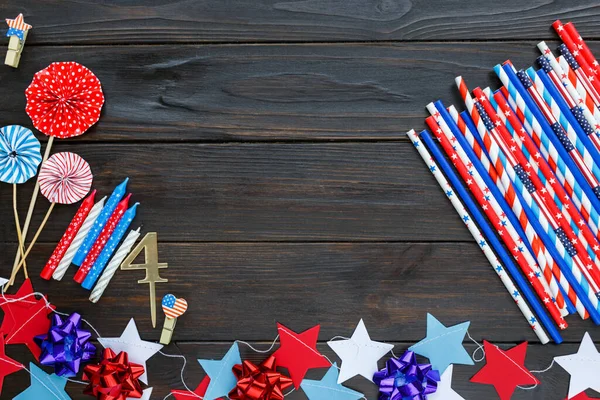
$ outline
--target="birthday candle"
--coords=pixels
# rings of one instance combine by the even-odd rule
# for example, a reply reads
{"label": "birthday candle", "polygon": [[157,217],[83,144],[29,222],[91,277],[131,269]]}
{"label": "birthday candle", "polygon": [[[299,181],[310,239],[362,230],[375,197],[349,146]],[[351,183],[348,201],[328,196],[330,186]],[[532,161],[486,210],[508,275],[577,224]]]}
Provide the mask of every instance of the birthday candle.
{"label": "birthday candle", "polygon": [[125,258],[130,252],[132,247],[140,236],[140,227],[139,229],[130,231],[128,235],[123,242],[100,277],[89,298],[91,302],[95,303],[99,300],[113,276]]}
{"label": "birthday candle", "polygon": [[83,263],[88,253],[96,241],[102,230],[114,211],[117,205],[124,195],[129,178],[126,178],[121,184],[116,187],[100,214],[95,221],[92,227],[79,248],[72,262],[79,267]]}
{"label": "birthday candle", "polygon": [[113,213],[105,225],[102,231],[75,275],[74,280],[78,283],[82,283],[111,236],[119,222],[122,218],[127,209],[129,200],[132,194],[129,194],[118,204]]}
{"label": "birthday candle", "polygon": [[106,199],[106,195],[92,207],[82,225],[79,229],[74,239],[73,239],[66,252],[60,261],[52,276],[56,280],[61,280],[69,267],[74,256],[93,225],[96,219],[102,210]]}
{"label": "birthday candle", "polygon": [[90,270],[82,284],[82,287],[88,290],[92,288],[121,240],[125,234],[136,214],[136,209],[139,203],[135,203],[129,210],[127,210],[119,222],[107,243]]}
{"label": "birthday candle", "polygon": [[44,279],[49,280],[75,237],[83,224],[94,204],[94,198],[96,193],[95,189],[81,204],[79,208],[56,247],[40,275]]}

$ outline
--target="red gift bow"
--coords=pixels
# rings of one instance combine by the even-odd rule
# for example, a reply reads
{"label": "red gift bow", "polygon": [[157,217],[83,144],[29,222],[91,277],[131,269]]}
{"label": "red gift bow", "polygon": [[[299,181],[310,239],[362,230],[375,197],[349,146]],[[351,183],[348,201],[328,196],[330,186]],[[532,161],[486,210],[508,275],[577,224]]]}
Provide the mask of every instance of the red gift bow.
{"label": "red gift bow", "polygon": [[249,361],[244,361],[243,364],[238,364],[233,367],[233,372],[238,380],[236,387],[229,393],[230,400],[284,400],[283,390],[293,385],[293,383],[291,379],[275,371],[276,367],[276,362],[275,357],[271,356],[257,366]]}
{"label": "red gift bow", "polygon": [[120,352],[117,356],[110,348],[106,348],[103,353],[103,359],[99,364],[91,365],[87,365],[84,369],[83,380],[90,382],[83,393],[97,398],[97,400],[125,400],[128,398],[142,398],[142,391],[140,383],[138,379],[144,372],[144,368],[141,364],[129,363],[127,352]]}

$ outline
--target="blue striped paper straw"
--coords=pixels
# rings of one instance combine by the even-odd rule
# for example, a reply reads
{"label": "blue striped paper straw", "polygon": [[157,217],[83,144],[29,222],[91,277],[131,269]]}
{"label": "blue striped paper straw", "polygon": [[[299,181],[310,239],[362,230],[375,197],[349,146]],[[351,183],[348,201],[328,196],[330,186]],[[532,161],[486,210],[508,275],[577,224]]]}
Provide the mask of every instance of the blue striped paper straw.
{"label": "blue striped paper straw", "polygon": [[[490,177],[489,174],[459,129],[454,120],[445,110],[443,104],[438,100],[435,105],[443,120],[451,131],[458,143],[458,147],[464,150],[477,172],[477,175],[482,178],[485,184],[492,193],[492,198],[496,200],[501,206],[502,210],[526,245],[531,254],[536,255],[529,243],[531,237],[524,232],[519,221],[497,186]],[[568,313],[572,313],[576,311],[573,305],[565,295],[565,302]],[[538,264],[546,266],[549,260],[545,259],[546,253],[539,254]],[[553,293],[549,288],[550,282],[544,282],[549,293]],[[561,286],[555,281],[555,288]],[[539,270],[539,266],[536,264],[535,269]],[[521,204],[520,208],[523,208]]]}
{"label": "blue striped paper straw", "polygon": [[[594,163],[591,168],[597,180],[600,180],[600,154],[587,135],[583,130],[568,106],[554,86],[553,82],[550,80],[545,71],[541,70],[536,71],[532,68],[528,68],[527,73],[537,89],[539,87],[538,93],[542,91],[544,99],[554,115],[563,127],[571,141],[576,143],[576,147],[584,159],[590,156]],[[580,150],[581,146],[577,145],[578,139],[584,147]]]}
{"label": "blue striped paper straw", "polygon": [[466,209],[463,203],[455,193],[454,189],[447,180],[414,130],[410,130],[407,134],[417,151],[444,192],[465,225],[488,260],[493,270],[498,276],[512,298],[515,302],[532,329],[540,340],[542,344],[547,344],[550,340],[537,318],[531,310],[526,301],[523,300],[520,293],[506,270],[506,268],[498,259],[488,242],[487,238],[483,235]]}
{"label": "blue striped paper straw", "polygon": [[558,330],[548,316],[531,289],[514,264],[511,257],[504,248],[497,238],[484,217],[462,185],[463,185],[456,173],[448,163],[439,149],[435,144],[428,131],[424,130],[419,136],[423,140],[438,164],[456,191],[459,197],[467,207],[467,208],[502,261],[524,296],[553,340],[559,345],[563,340]]}

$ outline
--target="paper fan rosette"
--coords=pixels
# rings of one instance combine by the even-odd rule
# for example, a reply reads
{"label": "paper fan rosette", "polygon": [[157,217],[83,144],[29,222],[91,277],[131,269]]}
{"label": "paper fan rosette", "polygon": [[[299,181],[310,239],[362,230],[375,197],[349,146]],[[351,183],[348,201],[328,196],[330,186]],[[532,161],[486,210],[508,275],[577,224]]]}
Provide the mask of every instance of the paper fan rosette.
{"label": "paper fan rosette", "polygon": [[67,152],[53,154],[48,160],[43,163],[39,173],[40,192],[52,203],[67,204],[72,204],[82,199],[90,190],[93,178],[89,164],[81,157],[75,153]]}
{"label": "paper fan rosette", "polygon": [[75,62],[55,62],[35,74],[31,84],[26,90],[26,111],[36,128],[46,135],[58,138],[67,138],[81,135],[99,120],[101,109],[104,103],[104,97],[99,79],[86,67]]}
{"label": "paper fan rosette", "polygon": [[30,129],[17,125],[11,125],[0,128],[0,181],[12,184],[20,184],[25,182],[37,174],[37,169],[42,159],[40,151],[40,143]]}

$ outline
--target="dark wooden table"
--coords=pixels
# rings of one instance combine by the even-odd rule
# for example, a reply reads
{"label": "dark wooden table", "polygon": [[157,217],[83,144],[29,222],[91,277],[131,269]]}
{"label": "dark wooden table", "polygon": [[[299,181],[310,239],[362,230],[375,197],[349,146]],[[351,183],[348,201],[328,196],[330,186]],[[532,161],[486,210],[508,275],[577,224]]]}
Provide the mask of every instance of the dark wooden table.
{"label": "dark wooden table", "polygon": [[[600,9],[595,1],[532,1],[365,0],[95,1],[24,0],[1,3],[0,16],[13,18],[20,11],[33,26],[18,70],[1,66],[0,123],[33,126],[25,113],[24,91],[35,73],[53,61],[78,61],[93,70],[101,81],[107,98],[100,122],[81,138],[56,142],[55,151],[75,151],[89,161],[95,175],[94,185],[103,196],[128,175],[131,179],[130,189],[141,204],[137,220],[145,232],[158,231],[160,260],[169,263],[168,283],[158,285],[158,297],[170,292],[187,299],[191,308],[178,322],[174,340],[164,352],[185,355],[189,364],[184,374],[187,384],[194,388],[204,376],[196,358],[220,358],[234,339],[247,340],[264,349],[275,338],[277,320],[299,332],[320,322],[322,351],[334,357],[324,342],[336,335],[350,336],[360,317],[364,319],[373,339],[395,343],[397,353],[424,337],[427,311],[448,325],[471,319],[471,336],[509,347],[524,340],[531,341],[526,364],[530,369],[544,369],[555,355],[573,353],[586,330],[600,340],[598,329],[572,315],[564,344],[541,346],[403,133],[411,128],[422,129],[426,103],[438,99],[461,106],[452,78],[462,74],[472,86],[500,85],[490,68],[510,57],[517,66],[530,66],[538,54],[535,44],[542,39],[557,45],[550,25],[556,18],[573,21],[596,53],[600,54]],[[63,282],[44,282],[37,275],[77,208],[73,206],[57,206],[29,261],[34,283],[63,312],[80,312],[106,336],[119,336],[130,318],[135,317],[143,339],[158,340],[161,328],[151,329],[147,286],[137,285],[142,273],[120,271],[97,306],[87,301],[88,293],[70,280],[73,269]],[[152,399],[162,399],[171,389],[180,388],[181,360],[155,356],[148,364]],[[16,248],[9,184],[0,189],[0,275],[8,275]],[[515,399],[564,399],[570,377],[559,367],[553,367],[536,390],[516,392]],[[492,387],[468,383],[480,366],[456,366],[453,387],[468,400],[497,398]],[[29,384],[28,373],[20,372],[6,378],[2,398],[11,398]],[[347,384],[375,400],[376,387],[359,377]],[[6,353],[24,363],[33,359],[24,346],[9,346]],[[19,189],[20,209],[24,216],[33,185],[30,181]],[[48,204],[40,197],[33,225],[38,226]],[[68,390],[73,399],[84,399],[79,385],[69,383]],[[260,361],[260,356],[241,345],[243,356]],[[324,372],[316,369],[308,376],[319,378]],[[306,398],[299,391],[288,398]]]}

